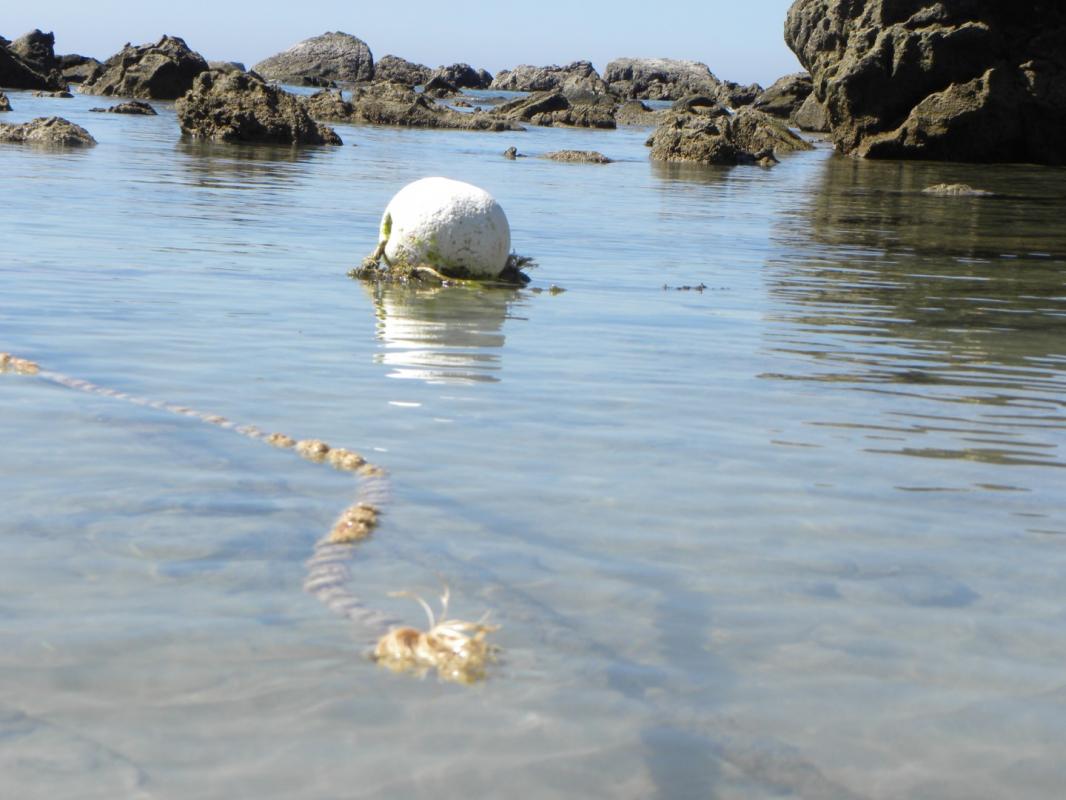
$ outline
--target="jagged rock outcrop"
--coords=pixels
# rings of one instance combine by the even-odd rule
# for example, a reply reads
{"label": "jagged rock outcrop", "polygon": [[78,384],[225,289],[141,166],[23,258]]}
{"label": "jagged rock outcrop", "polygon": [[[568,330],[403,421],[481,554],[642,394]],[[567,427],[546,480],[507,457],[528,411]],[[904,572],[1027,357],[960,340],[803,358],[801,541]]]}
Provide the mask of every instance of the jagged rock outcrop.
{"label": "jagged rock outcrop", "polygon": [[566,92],[580,91],[606,93],[608,87],[590,62],[582,60],[563,66],[552,65],[540,67],[528,65],[520,65],[511,70],[501,70],[494,78],[489,88],[506,91],[517,91],[534,92],[559,90]]}
{"label": "jagged rock outcrop", "polygon": [[700,94],[716,95],[721,83],[704,63],[692,61],[655,58],[621,58],[609,62],[602,77],[612,93],[624,98],[663,100],[676,100],[687,95]]}
{"label": "jagged rock outcrop", "polygon": [[750,105],[765,91],[758,83],[743,85],[730,81],[722,81],[716,96],[718,101],[723,105],[735,109]]}
{"label": "jagged rock outcrop", "polygon": [[35,70],[45,74],[57,68],[58,62],[54,51],[55,33],[45,33],[38,29],[36,29],[11,42],[9,49]]}
{"label": "jagged rock outcrop", "polygon": [[790,8],[785,26],[786,42],[813,77],[815,95],[825,106],[838,149],[868,157],[937,159],[967,161],[1066,163],[1066,5],[1038,0],[933,2],[929,0],[869,0],[859,3],[836,0],[797,0]]}
{"label": "jagged rock outcrop", "polygon": [[437,98],[442,98],[451,97],[459,93],[459,88],[454,84],[449,82],[441,74],[435,74],[423,87],[423,93],[429,96]]}
{"label": "jagged rock outcrop", "polygon": [[12,89],[43,90],[52,91],[64,89],[67,87],[58,72],[43,73],[29,64],[20,56],[10,49],[10,45],[0,44],[0,86]]}
{"label": "jagged rock outcrop", "polygon": [[206,60],[199,54],[191,50],[182,38],[164,35],[157,43],[135,46],[128,44],[119,52],[103,63],[81,87],[81,91],[86,94],[166,100],[176,99],[189,90],[197,76],[209,69]]}
{"label": "jagged rock outcrop", "polygon": [[427,128],[493,131],[522,130],[521,126],[493,114],[477,111],[470,113],[458,112],[435,103],[427,97],[401,84],[386,82],[377,82],[358,87],[354,90],[350,101],[345,101],[338,93],[323,91],[302,100],[308,111],[315,119],[356,124],[369,124]]}
{"label": "jagged rock outcrop", "polygon": [[51,146],[88,146],[95,145],[96,141],[87,130],[62,118],[54,117],[41,117],[20,125],[16,125],[0,123],[0,143],[21,143]]}
{"label": "jagged rock outcrop", "polygon": [[758,96],[752,105],[761,111],[782,119],[788,119],[796,112],[812,91],[812,79],[808,73],[801,72],[787,75],[777,79],[774,83]]}
{"label": "jagged rock outcrop", "polygon": [[0,91],[0,112],[6,112],[11,111],[10,101],[2,91]]}
{"label": "jagged rock outcrop", "polygon": [[157,115],[156,110],[149,104],[145,102],[136,100],[122,103],[106,108],[99,107],[90,109],[90,112],[105,113],[111,113],[133,115]]}
{"label": "jagged rock outcrop", "polygon": [[197,76],[191,89],[176,102],[175,108],[182,131],[193,137],[224,142],[251,142],[306,145],[341,145],[341,140],[332,129],[315,121],[299,98],[263,81],[259,76],[252,73],[209,71]]}
{"label": "jagged rock outcrop", "polygon": [[431,78],[439,77],[458,88],[486,89],[492,84],[493,76],[484,69],[475,69],[467,63],[458,63],[448,66],[440,66],[432,73]]}
{"label": "jagged rock outcrop", "polygon": [[670,110],[647,143],[652,148],[651,159],[662,161],[729,165],[757,163],[768,166],[777,162],[775,154],[811,148],[811,146],[791,132],[784,123],[750,107],[742,108],[734,117],[719,104],[710,105],[694,104],[687,110]]}
{"label": "jagged rock outcrop", "polygon": [[615,103],[609,96],[590,93],[567,95],[560,91],[538,93],[502,104],[496,110],[502,116],[542,126],[553,126],[557,125],[614,129],[617,125],[614,115]]}
{"label": "jagged rock outcrop", "polygon": [[91,77],[98,68],[102,67],[102,63],[94,58],[76,54],[58,55],[59,69],[63,81],[72,84],[82,84]]}
{"label": "jagged rock outcrop", "polygon": [[299,84],[308,79],[316,79],[320,82],[311,85],[319,85],[329,81],[352,83],[368,81],[374,77],[374,63],[372,54],[367,44],[355,36],[338,31],[330,32],[301,41],[287,50],[265,59],[254,66],[253,70],[268,80]]}
{"label": "jagged rock outcrop", "polygon": [[412,87],[427,84],[433,72],[428,66],[411,62],[394,55],[386,55],[375,64],[374,71],[374,80],[399,83]]}

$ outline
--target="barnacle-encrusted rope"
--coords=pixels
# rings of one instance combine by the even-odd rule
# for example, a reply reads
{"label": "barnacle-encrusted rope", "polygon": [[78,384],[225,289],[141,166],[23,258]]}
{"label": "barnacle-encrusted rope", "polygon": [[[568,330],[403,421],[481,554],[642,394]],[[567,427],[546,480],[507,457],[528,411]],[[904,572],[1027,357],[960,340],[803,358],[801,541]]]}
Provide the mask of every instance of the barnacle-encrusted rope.
{"label": "barnacle-encrusted rope", "polygon": [[434,669],[442,679],[468,684],[485,677],[486,664],[494,660],[495,648],[486,642],[487,634],[496,629],[482,621],[472,622],[447,618],[448,590],[441,596],[442,610],[440,621],[420,597],[404,592],[398,594],[413,597],[426,609],[430,623],[428,631],[399,626],[398,621],[366,605],[351,589],[350,563],[356,546],[371,535],[390,493],[385,471],[351,450],[332,447],[319,439],[296,440],[282,433],[268,433],[253,425],[241,425],[222,416],[201,411],[182,405],[130,394],[56,372],[41,369],[37,363],[0,352],[0,371],[33,376],[76,390],[189,417],[283,449],[291,449],[305,459],[360,475],[356,501],[342,512],[328,533],[318,540],[308,561],[304,588],[332,611],[368,628],[380,637],[374,651],[373,660],[393,670],[423,675]]}

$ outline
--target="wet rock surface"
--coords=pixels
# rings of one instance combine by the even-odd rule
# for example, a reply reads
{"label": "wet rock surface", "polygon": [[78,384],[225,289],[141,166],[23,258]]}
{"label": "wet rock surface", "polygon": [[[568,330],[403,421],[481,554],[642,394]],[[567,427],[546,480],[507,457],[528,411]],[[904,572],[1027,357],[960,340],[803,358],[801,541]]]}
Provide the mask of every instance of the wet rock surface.
{"label": "wet rock surface", "polygon": [[572,163],[605,164],[612,163],[612,159],[597,151],[564,150],[545,153],[543,157],[550,160]]}
{"label": "wet rock surface", "polygon": [[190,91],[176,101],[175,108],[182,131],[197,138],[226,142],[252,142],[303,145],[341,145],[341,140],[332,129],[315,121],[299,98],[265,82],[256,74],[248,73],[209,71],[197,76]]}
{"label": "wet rock surface", "polygon": [[156,110],[148,103],[141,101],[130,101],[105,108],[99,107],[90,109],[90,112],[123,114],[136,115],[157,115]]}
{"label": "wet rock surface", "polygon": [[394,55],[386,55],[375,64],[374,71],[374,80],[400,83],[410,87],[422,85],[428,82],[433,72],[428,66],[411,62]]}
{"label": "wet rock surface", "polygon": [[692,105],[689,110],[670,110],[647,143],[652,149],[651,158],[659,161],[730,165],[756,163],[767,166],[777,163],[776,154],[799,150],[812,149],[810,145],[791,132],[783,122],[751,107],[743,108],[733,117],[721,105]]}
{"label": "wet rock surface", "polygon": [[287,50],[265,59],[254,66],[253,70],[268,80],[298,84],[303,83],[304,79],[350,83],[368,81],[374,77],[374,63],[372,54],[366,43],[352,35],[338,31],[330,32],[301,41]]}
{"label": "wet rock surface", "polygon": [[0,112],[4,112],[11,111],[10,101],[2,91],[0,91]]}
{"label": "wet rock surface", "polygon": [[511,70],[501,70],[494,78],[490,88],[507,91],[541,92],[558,90],[566,92],[581,91],[607,93],[607,86],[590,62],[582,60],[573,62],[564,66],[553,65],[540,67],[528,65],[520,65]]}
{"label": "wet rock surface", "polygon": [[167,100],[176,99],[189,90],[197,76],[209,69],[206,60],[199,54],[191,50],[182,38],[164,35],[157,43],[137,46],[127,44],[122,50],[103,63],[81,87],[83,93],[97,95]]}
{"label": "wet rock surface", "polygon": [[503,116],[541,126],[552,126],[556,125],[612,129],[617,126],[614,115],[615,101],[606,95],[587,93],[568,95],[560,91],[538,93],[501,104],[496,111]]}
{"label": "wet rock surface", "polygon": [[1066,164],[1066,8],[1062,4],[1028,0],[1008,4],[990,0],[948,3],[923,0],[874,0],[864,3],[841,3],[834,0],[798,0],[790,7],[785,28],[786,42],[813,77],[815,95],[826,107],[834,141],[841,151],[871,157]]}
{"label": "wet rock surface", "polygon": [[95,145],[96,141],[87,130],[58,116],[37,118],[27,123],[16,125],[0,123],[0,143],[21,143],[51,146],[71,146],[78,147]]}
{"label": "wet rock surface", "polygon": [[721,84],[705,64],[693,61],[658,58],[620,58],[609,62],[602,77],[611,92],[622,98],[629,99],[674,100],[693,94],[716,94]]}
{"label": "wet rock surface", "polygon": [[323,91],[303,100],[309,113],[316,119],[354,124],[369,124],[427,128],[495,131],[522,130],[520,126],[495,114],[477,111],[469,113],[458,112],[439,105],[423,94],[417,93],[405,85],[388,82],[380,82],[357,87],[352,93],[350,102],[335,92]]}

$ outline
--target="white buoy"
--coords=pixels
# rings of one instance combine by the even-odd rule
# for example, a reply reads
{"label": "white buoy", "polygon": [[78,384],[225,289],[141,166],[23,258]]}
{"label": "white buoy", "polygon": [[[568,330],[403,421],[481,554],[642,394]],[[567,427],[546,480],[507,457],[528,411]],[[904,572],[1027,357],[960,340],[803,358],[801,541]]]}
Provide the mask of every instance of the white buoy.
{"label": "white buoy", "polygon": [[474,277],[496,278],[506,266],[510,252],[510,234],[508,221],[501,206],[487,191],[467,183],[441,177],[429,177],[410,183],[398,192],[388,204],[381,221],[379,244],[384,246],[384,255],[388,263],[427,264],[447,274],[464,274]]}

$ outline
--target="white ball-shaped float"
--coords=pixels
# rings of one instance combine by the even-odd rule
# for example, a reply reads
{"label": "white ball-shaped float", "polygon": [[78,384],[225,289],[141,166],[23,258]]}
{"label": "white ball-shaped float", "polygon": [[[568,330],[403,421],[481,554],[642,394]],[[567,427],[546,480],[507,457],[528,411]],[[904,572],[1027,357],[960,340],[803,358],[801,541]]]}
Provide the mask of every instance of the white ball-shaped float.
{"label": "white ball-shaped float", "polygon": [[382,217],[379,244],[384,244],[384,255],[389,263],[427,264],[445,273],[494,278],[506,267],[510,251],[510,233],[508,221],[502,207],[488,192],[468,183],[441,177],[431,177],[418,180],[405,186],[390,201]]}

